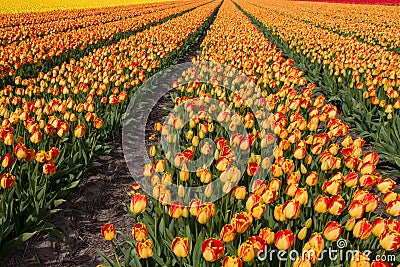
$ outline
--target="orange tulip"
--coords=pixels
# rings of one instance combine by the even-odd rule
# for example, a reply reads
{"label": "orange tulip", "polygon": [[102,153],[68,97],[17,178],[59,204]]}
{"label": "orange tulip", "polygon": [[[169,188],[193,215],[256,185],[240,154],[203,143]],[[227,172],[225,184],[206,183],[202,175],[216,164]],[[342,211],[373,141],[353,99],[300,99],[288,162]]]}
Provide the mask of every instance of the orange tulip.
{"label": "orange tulip", "polygon": [[153,253],[153,244],[151,240],[150,239],[146,239],[141,241],[136,244],[136,252],[138,257],[142,259],[146,259],[152,257]]}
{"label": "orange tulip", "polygon": [[104,239],[109,241],[113,240],[116,236],[116,232],[113,224],[109,223],[107,223],[101,227],[101,233]]}
{"label": "orange tulip", "polygon": [[11,168],[14,162],[14,159],[11,154],[7,153],[5,153],[1,158],[1,164],[3,168]]}
{"label": "orange tulip", "polygon": [[223,261],[222,264],[223,267],[242,267],[242,260],[239,258],[235,256],[226,256]]}
{"label": "orange tulip", "polygon": [[262,228],[261,230],[260,228],[259,236],[264,240],[267,245],[272,244],[274,242],[275,234],[270,228]]}
{"label": "orange tulip", "polygon": [[147,228],[145,224],[138,222],[140,223],[136,223],[132,229],[132,237],[137,241],[141,241],[147,238],[148,236],[148,232]]}
{"label": "orange tulip", "polygon": [[372,226],[366,218],[364,218],[356,222],[356,223],[353,229],[353,234],[356,238],[360,238],[362,240],[366,240],[370,235],[372,230]]}
{"label": "orange tulip", "polygon": [[387,251],[394,251],[400,248],[400,233],[392,230],[386,229],[379,238],[379,242],[383,249],[384,249]]}
{"label": "orange tulip", "polygon": [[253,260],[254,259],[256,255],[256,251],[254,247],[250,241],[245,241],[245,242],[241,244],[238,250],[238,255],[240,259],[241,259],[245,262],[249,262]]}
{"label": "orange tulip", "polygon": [[190,251],[190,245],[189,241],[187,237],[182,238],[180,237],[176,237],[172,242],[171,248],[174,254],[178,257],[182,258],[187,257]]}
{"label": "orange tulip", "polygon": [[85,132],[85,125],[83,124],[79,124],[75,127],[74,132],[74,134],[76,138],[82,138],[84,136]]}
{"label": "orange tulip", "polygon": [[138,193],[134,193],[132,196],[130,205],[130,209],[134,214],[138,214],[143,213],[146,209],[148,205],[148,201],[146,196],[142,194]]}
{"label": "orange tulip", "polygon": [[292,231],[288,230],[279,230],[275,235],[274,243],[276,247],[280,250],[288,250],[294,243],[295,237]]}
{"label": "orange tulip", "polygon": [[387,204],[386,211],[388,214],[394,217],[396,217],[400,216],[400,200],[394,200],[392,201],[391,201]]}
{"label": "orange tulip", "polygon": [[245,199],[246,193],[246,187],[244,186],[234,186],[231,191],[231,195],[236,199],[238,200],[242,200]]}
{"label": "orange tulip", "polygon": [[340,223],[333,221],[331,221],[327,223],[323,230],[323,236],[329,241],[334,242],[338,240],[339,239],[342,232],[342,226]]}
{"label": "orange tulip", "polygon": [[220,233],[220,237],[224,242],[228,243],[233,241],[235,237],[236,233],[234,226],[231,224],[227,224],[223,226]]}
{"label": "orange tulip", "polygon": [[388,263],[381,259],[376,259],[378,260],[374,260],[371,264],[371,267],[392,267],[393,265]]}
{"label": "orange tulip", "polygon": [[314,202],[314,210],[318,212],[319,213],[324,213],[328,211],[328,207],[330,204],[330,198],[328,196],[320,195],[319,195]]}
{"label": "orange tulip", "polygon": [[241,212],[234,215],[231,221],[231,223],[234,227],[237,233],[241,234],[245,232],[252,223],[253,222],[253,218],[252,215],[247,212]]}
{"label": "orange tulip", "polygon": [[330,202],[328,206],[328,209],[329,213],[330,213],[337,216],[341,214],[345,208],[346,205],[344,200],[342,196],[338,195],[339,196],[334,196],[330,198]]}
{"label": "orange tulip", "polygon": [[10,173],[2,173],[0,177],[0,184],[2,188],[11,188],[15,185],[16,177]]}
{"label": "orange tulip", "polygon": [[171,203],[169,209],[169,216],[173,218],[180,218],[182,215],[184,208],[181,202],[179,201],[175,201]]}
{"label": "orange tulip", "polygon": [[379,217],[377,218],[375,218],[372,224],[372,232],[375,236],[379,238],[386,229],[388,229],[387,223],[388,225],[387,219],[386,219]]}
{"label": "orange tulip", "polygon": [[299,217],[300,213],[300,205],[299,201],[295,200],[289,200],[285,202],[282,208],[282,211],[286,219],[296,219]]}
{"label": "orange tulip", "polygon": [[353,218],[358,219],[362,217],[365,211],[365,205],[359,200],[353,200],[350,204],[348,208],[348,212],[350,216],[355,217]]}
{"label": "orange tulip", "polygon": [[55,172],[57,168],[54,162],[50,161],[52,162],[48,162],[43,165],[43,173],[46,174],[50,175],[54,173]]}
{"label": "orange tulip", "polygon": [[225,247],[224,243],[220,240],[215,238],[210,238],[206,240],[205,240],[202,245],[202,254],[205,260],[209,262],[214,262],[220,259],[222,259],[221,258],[225,251]]}

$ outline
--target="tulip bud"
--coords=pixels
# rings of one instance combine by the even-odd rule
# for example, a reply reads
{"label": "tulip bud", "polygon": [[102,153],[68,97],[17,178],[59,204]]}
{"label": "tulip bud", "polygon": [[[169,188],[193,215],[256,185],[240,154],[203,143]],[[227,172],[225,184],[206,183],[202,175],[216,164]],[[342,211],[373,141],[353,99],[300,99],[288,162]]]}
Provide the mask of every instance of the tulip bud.
{"label": "tulip bud", "polygon": [[297,236],[299,240],[304,240],[307,234],[307,227],[303,227],[298,233]]}
{"label": "tulip bud", "polygon": [[152,157],[154,157],[156,154],[156,148],[154,145],[150,147],[149,151],[149,155]]}
{"label": "tulip bud", "polygon": [[178,197],[183,198],[185,195],[185,187],[183,185],[179,185],[178,188]]}
{"label": "tulip bud", "polygon": [[213,183],[209,183],[206,187],[204,194],[207,198],[211,197],[212,193],[213,193],[212,184]]}
{"label": "tulip bud", "polygon": [[345,225],[345,229],[348,231],[352,231],[354,227],[356,221],[354,217],[350,217],[347,221]]}

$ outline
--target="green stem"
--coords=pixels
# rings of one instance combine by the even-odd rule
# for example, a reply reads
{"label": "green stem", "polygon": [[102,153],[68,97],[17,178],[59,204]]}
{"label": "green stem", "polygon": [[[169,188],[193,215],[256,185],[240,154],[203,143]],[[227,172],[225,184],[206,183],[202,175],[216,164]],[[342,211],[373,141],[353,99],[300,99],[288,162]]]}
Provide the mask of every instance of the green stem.
{"label": "green stem", "polygon": [[118,266],[122,266],[121,265],[119,261],[119,258],[117,252],[116,247],[113,241],[111,241],[112,245],[115,258],[118,265]]}

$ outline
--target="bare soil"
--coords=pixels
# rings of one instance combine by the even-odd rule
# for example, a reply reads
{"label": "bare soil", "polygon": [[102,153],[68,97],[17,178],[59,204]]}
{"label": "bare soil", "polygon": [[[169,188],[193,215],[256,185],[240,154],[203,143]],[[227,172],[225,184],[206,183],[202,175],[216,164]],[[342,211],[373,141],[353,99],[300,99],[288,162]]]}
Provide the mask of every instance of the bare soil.
{"label": "bare soil", "polygon": [[81,181],[76,190],[67,197],[67,201],[62,206],[62,211],[49,218],[68,238],[68,243],[64,243],[48,234],[39,234],[17,249],[6,266],[96,266],[101,260],[95,249],[99,249],[107,254],[111,255],[111,244],[103,239],[100,233],[101,226],[105,223],[112,222],[118,230],[128,233],[133,224],[133,219],[126,216],[125,203],[129,203],[129,197],[127,193],[133,181],[125,162],[121,144],[121,134],[111,144],[115,147],[109,155],[100,157],[97,161],[103,164],[102,166],[94,168]]}

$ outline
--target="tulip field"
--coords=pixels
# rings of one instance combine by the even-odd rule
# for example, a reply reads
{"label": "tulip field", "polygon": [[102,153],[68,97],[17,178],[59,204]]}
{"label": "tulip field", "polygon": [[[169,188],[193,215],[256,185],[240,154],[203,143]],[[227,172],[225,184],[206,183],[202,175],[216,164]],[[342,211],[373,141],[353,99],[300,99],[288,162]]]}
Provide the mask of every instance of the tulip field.
{"label": "tulip field", "polygon": [[[109,217],[96,228],[93,240],[85,240],[94,252],[91,262],[73,261],[73,253],[68,265],[61,256],[49,265],[38,259],[35,266],[175,266],[184,267],[301,266],[400,267],[400,89],[400,5],[378,5],[276,0],[189,0],[163,2],[77,1],[73,4],[49,3],[36,6],[27,2],[18,6],[5,6],[0,15],[0,155],[1,159],[0,190],[0,262],[2,266],[24,266],[24,257],[35,252],[30,242],[54,237],[61,243],[71,243],[71,237],[58,227],[59,219],[80,228],[78,223],[63,215],[77,191],[88,185],[83,182],[103,167],[101,157],[115,154],[110,143],[118,142],[124,156],[122,165],[115,158],[116,171],[126,168],[130,186],[112,182],[125,193],[117,198],[120,206],[109,208]],[[108,192],[109,188],[99,181],[99,191]],[[122,208],[124,214],[114,215],[113,209]]]}

